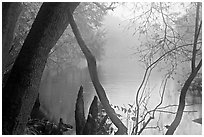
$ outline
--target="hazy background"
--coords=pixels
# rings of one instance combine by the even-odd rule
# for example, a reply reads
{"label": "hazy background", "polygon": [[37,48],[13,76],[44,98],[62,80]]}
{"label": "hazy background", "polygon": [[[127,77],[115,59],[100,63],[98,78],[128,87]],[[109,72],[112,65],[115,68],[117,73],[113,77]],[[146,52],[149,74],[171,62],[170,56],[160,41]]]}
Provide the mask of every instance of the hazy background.
{"label": "hazy background", "polygon": [[[140,45],[140,40],[138,35],[133,35],[133,30],[126,28],[128,22],[124,19],[122,14],[129,13],[125,11],[121,13],[121,9],[116,8],[115,13],[111,13],[104,18],[103,24],[103,28],[106,32],[106,43],[104,47],[105,54],[100,62],[98,62],[98,68],[99,78],[106,92],[111,104],[122,106],[128,106],[128,103],[133,103],[135,99],[135,94],[142,79],[145,70],[143,65],[138,60],[138,56],[133,54],[135,51],[134,49]],[[87,110],[95,94],[96,94],[91,81],[89,75],[85,59],[82,59],[78,65],[65,68],[61,73],[57,75],[53,72],[47,72],[45,69],[40,89],[40,99],[42,104],[41,108],[52,120],[57,121],[61,117],[68,123],[74,125],[74,114],[76,98],[80,85],[83,85],[84,89],[84,94],[86,109]],[[186,107],[190,110],[197,110],[197,113],[184,114],[181,123],[175,133],[176,134],[201,134],[202,130],[200,125],[191,121],[202,116],[201,109],[201,105],[196,105],[192,107]],[[162,78],[162,73],[156,70],[154,70],[151,76],[149,87],[154,88],[151,94],[151,98],[148,105],[149,108],[155,107],[159,102],[160,97],[158,91]],[[171,104],[178,104],[178,99],[179,93],[177,90],[176,81],[170,80],[168,84],[164,99],[163,106]],[[174,118],[175,115],[163,113],[160,116],[159,125],[163,127],[161,131],[150,129],[144,131],[143,134],[164,134],[166,130],[164,126],[170,124]],[[154,125],[158,122],[154,120],[149,125]],[[176,109],[172,109],[172,111],[176,111]]]}

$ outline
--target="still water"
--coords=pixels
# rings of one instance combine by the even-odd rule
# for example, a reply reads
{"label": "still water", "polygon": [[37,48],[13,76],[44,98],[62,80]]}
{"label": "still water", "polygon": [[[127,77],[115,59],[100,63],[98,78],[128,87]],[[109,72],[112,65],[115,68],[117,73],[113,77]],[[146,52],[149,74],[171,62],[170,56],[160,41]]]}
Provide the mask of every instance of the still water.
{"label": "still water", "polygon": [[[77,95],[80,85],[83,85],[84,89],[85,111],[86,114],[94,95],[96,94],[91,81],[89,75],[85,60],[81,60],[83,61],[76,66],[70,66],[57,73],[48,69],[44,71],[43,77],[40,88],[40,94],[41,108],[47,115],[50,119],[54,121],[58,121],[60,117],[66,122],[73,125],[75,124],[74,117],[75,106]],[[123,57],[125,58],[110,58],[100,62],[98,66],[99,79],[101,82],[106,92],[111,104],[121,106],[128,106],[128,103],[133,103],[135,99],[135,93],[141,81],[144,71],[141,71],[143,68],[138,66],[134,59]],[[199,112],[191,113],[184,113],[183,118],[175,134],[202,134],[202,129],[200,125],[191,121],[202,116],[201,109],[201,105],[193,105],[185,110],[195,110]],[[168,125],[172,122],[175,115],[166,113],[161,113],[161,115],[155,115],[160,117],[160,121],[154,120],[150,121],[150,126],[160,125],[160,130],[151,128],[144,130],[143,134],[165,134],[166,130],[165,125]],[[170,81],[168,84],[164,99],[162,106],[173,104],[178,104],[178,99],[179,93],[176,89],[174,81]],[[151,98],[150,99],[147,107],[152,108],[156,106],[159,102],[160,97],[158,93],[155,89],[151,94]],[[159,73],[153,73],[153,79],[151,83],[153,85],[159,86],[161,79]],[[176,111],[176,109],[172,107],[171,111]],[[191,103],[189,100],[187,103]],[[140,70],[140,73],[137,72]]]}

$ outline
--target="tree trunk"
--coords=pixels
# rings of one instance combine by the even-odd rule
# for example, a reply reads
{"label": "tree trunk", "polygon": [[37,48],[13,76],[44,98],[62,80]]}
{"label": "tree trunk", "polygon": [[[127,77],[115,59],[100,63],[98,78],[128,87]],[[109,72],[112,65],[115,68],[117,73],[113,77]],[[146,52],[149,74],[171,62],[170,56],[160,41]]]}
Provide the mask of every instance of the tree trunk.
{"label": "tree trunk", "polygon": [[6,70],[6,66],[9,61],[10,57],[9,54],[9,50],[10,50],[13,39],[15,27],[16,27],[16,23],[20,14],[22,10],[22,6],[20,2],[3,2],[2,5],[2,77]]}
{"label": "tree trunk", "polygon": [[180,122],[182,118],[183,113],[185,106],[185,102],[186,94],[191,83],[197,74],[199,70],[200,69],[202,64],[202,59],[200,62],[193,73],[191,73],[191,74],[185,82],[185,83],[181,90],[181,96],[180,94],[179,104],[176,115],[174,120],[171,124],[166,133],[166,135],[173,135],[176,129],[180,123]]}
{"label": "tree trunk", "polygon": [[2,99],[3,102],[2,107],[2,118],[3,134],[24,134],[24,130],[33,106],[37,97],[38,93],[39,86],[42,74],[50,51],[64,31],[69,23],[68,12],[69,11],[73,12],[79,3],[44,3],[41,7],[36,18],[28,35],[16,60],[11,71],[11,73],[3,90]]}
{"label": "tree trunk", "polygon": [[[200,32],[200,27],[198,26],[199,16],[199,10],[201,3],[199,2],[197,2],[196,15],[195,26],[194,37],[194,41],[192,54],[191,67],[192,70],[190,75],[186,81],[185,82],[183,87],[182,87],[180,96],[179,100],[179,104],[176,115],[174,120],[171,124],[166,133],[166,135],[173,135],[176,129],[180,123],[180,122],[182,118],[183,113],[185,106],[186,92],[187,94],[188,89],[191,84],[191,83],[196,76],[202,65],[202,58],[200,61],[197,66],[197,68],[195,63],[196,61],[196,52],[197,42]],[[202,23],[201,21],[200,26]]]}

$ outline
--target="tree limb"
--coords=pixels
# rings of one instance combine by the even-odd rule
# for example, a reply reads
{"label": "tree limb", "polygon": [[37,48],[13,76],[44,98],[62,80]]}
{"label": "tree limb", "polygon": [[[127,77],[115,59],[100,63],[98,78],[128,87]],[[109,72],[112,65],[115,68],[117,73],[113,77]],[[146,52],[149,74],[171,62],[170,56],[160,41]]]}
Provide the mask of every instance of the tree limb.
{"label": "tree limb", "polygon": [[196,51],[197,41],[199,34],[199,30],[200,32],[202,22],[201,21],[200,25],[198,29],[199,12],[199,8],[200,4],[198,1],[196,11],[196,19],[194,37],[193,53],[191,62],[191,66],[192,70],[190,75],[186,81],[185,82],[183,88],[182,86],[179,102],[179,104],[176,115],[174,120],[171,124],[166,133],[166,135],[170,135],[174,134],[174,133],[176,129],[180,123],[180,121],[181,121],[185,106],[185,102],[186,94],[191,83],[197,74],[200,69],[202,65],[202,58],[196,68],[195,65],[196,55]]}
{"label": "tree limb", "polygon": [[95,57],[93,56],[91,52],[88,48],[83,40],[76,24],[70,11],[68,15],[69,16],[70,22],[71,27],[78,43],[82,51],[85,56],[88,63],[88,67],[91,79],[93,83],[95,89],[99,98],[107,113],[110,118],[115,125],[118,129],[118,130],[116,134],[127,134],[127,129],[117,116],[113,108],[110,106],[109,101],[107,97],[104,89],[99,81],[97,72],[96,61]]}
{"label": "tree limb", "polygon": [[[157,111],[158,107],[162,104],[164,95],[167,82],[167,81],[170,76],[170,73],[163,81],[161,84],[161,87],[163,82],[164,82],[162,93],[160,102],[158,104],[152,111],[153,111],[153,116],[150,116],[148,120],[147,119],[147,123],[146,121],[145,123],[138,133],[139,136],[146,127],[153,118],[154,120],[155,115],[155,111]],[[148,112],[147,112],[144,118],[145,121],[145,118],[150,111]]]}
{"label": "tree limb", "polygon": [[173,134],[180,123],[180,122],[182,118],[183,113],[185,106],[185,100],[186,94],[191,83],[197,74],[202,65],[202,59],[201,59],[198,65],[195,69],[190,75],[186,81],[184,85],[181,90],[181,93],[179,101],[179,105],[177,111],[176,116],[174,120],[171,124],[166,133],[166,135],[173,135]]}
{"label": "tree limb", "polygon": [[[197,2],[196,14],[195,27],[194,38],[194,42],[192,56],[192,63],[191,61],[192,73],[194,71],[195,67],[196,54],[197,40],[199,35],[198,30],[198,26],[199,16],[199,12],[200,4],[201,3]],[[201,23],[202,25],[202,22]]]}

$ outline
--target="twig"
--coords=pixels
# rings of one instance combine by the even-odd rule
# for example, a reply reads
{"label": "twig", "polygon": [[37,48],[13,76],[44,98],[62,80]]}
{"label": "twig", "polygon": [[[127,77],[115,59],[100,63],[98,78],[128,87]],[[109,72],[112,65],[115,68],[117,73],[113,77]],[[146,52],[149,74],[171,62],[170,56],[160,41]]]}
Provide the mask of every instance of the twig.
{"label": "twig", "polygon": [[[152,119],[154,119],[155,115],[155,112],[160,105],[162,104],[164,95],[165,89],[167,82],[167,81],[170,76],[170,74],[168,74],[168,75],[165,79],[162,93],[161,99],[158,105],[152,110],[153,112],[153,116],[150,116],[146,123],[145,123],[141,129],[138,133],[139,136],[142,132]],[[147,115],[145,115],[144,120],[146,116]],[[162,86],[163,81],[161,84]]]}
{"label": "twig", "polygon": [[110,2],[112,3],[107,7],[104,7],[100,4],[97,2],[92,2],[102,10],[104,11],[104,12],[108,10],[112,10],[113,11],[116,7],[111,6],[115,3],[114,2]]}

